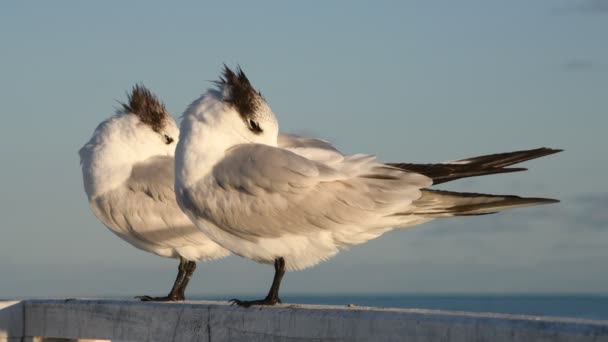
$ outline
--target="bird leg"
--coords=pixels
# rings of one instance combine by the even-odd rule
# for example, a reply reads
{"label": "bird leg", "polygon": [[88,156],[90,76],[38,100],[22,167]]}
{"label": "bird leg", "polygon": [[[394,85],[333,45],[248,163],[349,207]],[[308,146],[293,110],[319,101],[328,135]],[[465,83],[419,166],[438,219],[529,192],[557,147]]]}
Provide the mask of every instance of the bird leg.
{"label": "bird leg", "polygon": [[177,293],[179,298],[181,298],[181,300],[185,300],[185,291],[188,284],[193,274],[196,269],[196,262],[192,261],[187,261],[185,265],[184,270],[185,274],[184,275],[183,280],[179,288]]}
{"label": "bird leg", "polygon": [[279,290],[281,281],[285,273],[285,261],[283,257],[279,257],[274,261],[275,272],[273,280],[272,285],[265,299],[259,300],[248,301],[244,301],[236,299],[231,299],[230,302],[239,306],[245,307],[249,307],[253,305],[274,305],[278,303],[282,303],[279,297]]}
{"label": "bird leg", "polygon": [[[195,262],[189,261],[180,256],[180,263],[178,269],[178,273],[176,279],[172,288],[170,292],[167,296],[162,297],[140,296],[134,297],[144,301],[182,301],[185,299],[184,294],[185,288],[190,278],[196,267]],[[190,263],[194,264],[194,267],[190,266]]]}

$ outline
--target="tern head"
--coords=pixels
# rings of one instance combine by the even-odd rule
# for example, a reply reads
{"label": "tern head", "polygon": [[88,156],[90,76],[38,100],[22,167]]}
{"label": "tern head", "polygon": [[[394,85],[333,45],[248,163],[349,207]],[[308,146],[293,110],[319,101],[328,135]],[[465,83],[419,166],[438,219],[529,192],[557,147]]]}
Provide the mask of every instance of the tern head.
{"label": "tern head", "polygon": [[179,132],[174,120],[167,112],[161,101],[142,85],[136,85],[128,95],[128,101],[120,105],[115,115],[103,121],[95,130],[91,138],[79,151],[83,173],[85,177],[85,189],[89,196],[100,193],[111,188],[122,181],[130,175],[132,166],[149,158],[159,156],[173,156],[178,138]]}
{"label": "tern head", "polygon": [[173,156],[179,133],[176,123],[166,110],[165,105],[143,85],[139,84],[134,86],[131,92],[127,94],[129,100],[121,105],[115,115],[103,121],[95,130],[91,138],[81,151],[81,156],[88,154],[109,164],[128,164],[142,161],[154,156]]}
{"label": "tern head", "polygon": [[260,92],[253,87],[244,72],[239,67],[234,71],[225,66],[219,80],[214,82],[218,89],[209,90],[199,101],[195,101],[186,112],[186,116],[192,112],[197,119],[212,125],[214,130],[221,130],[223,136],[232,144],[251,143],[258,143],[276,146],[278,134],[278,124],[275,115]]}
{"label": "tern head", "polygon": [[97,150],[112,150],[117,155],[134,154],[139,156],[135,159],[143,160],[155,155],[173,155],[179,135],[179,130],[174,120],[168,113],[163,103],[144,86],[139,84],[134,86],[131,92],[127,94],[128,102],[122,103],[115,115],[101,122],[95,130],[91,139],[85,146]]}
{"label": "tern head", "polygon": [[117,112],[118,116],[125,116],[129,122],[130,126],[129,133],[142,143],[150,147],[156,147],[158,151],[167,151],[171,153],[175,148],[179,133],[176,123],[167,111],[164,104],[142,84],[136,84],[128,96],[128,103],[121,103],[122,108]]}

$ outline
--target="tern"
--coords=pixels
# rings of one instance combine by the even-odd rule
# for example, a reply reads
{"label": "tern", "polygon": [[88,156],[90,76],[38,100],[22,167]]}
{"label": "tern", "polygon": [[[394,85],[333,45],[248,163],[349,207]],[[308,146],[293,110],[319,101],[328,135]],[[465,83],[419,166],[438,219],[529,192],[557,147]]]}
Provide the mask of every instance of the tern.
{"label": "tern", "polygon": [[176,202],[174,188],[174,153],[179,133],[176,123],[166,110],[164,104],[143,85],[135,85],[128,97],[128,102],[121,105],[115,115],[103,121],[95,130],[91,138],[79,151],[84,187],[91,209],[97,218],[114,233],[135,247],[163,257],[180,259],[178,274],[170,293],[164,297],[139,296],[143,301],[180,301],[185,299],[185,290],[196,267],[196,261],[211,260],[229,255],[228,251],[206,237],[181,210]]}
{"label": "tern", "polygon": [[330,258],[344,248],[366,242],[396,228],[412,227],[438,218],[489,214],[508,209],[558,202],[553,199],[455,192],[428,189],[433,185],[461,178],[526,170],[508,166],[525,161],[555,153],[561,150],[545,148],[489,155],[436,164],[380,163],[373,156],[364,154],[344,155],[328,143],[316,140],[287,140],[279,134],[279,125],[274,113],[260,92],[254,88],[240,67],[234,71],[225,66],[216,88],[207,91],[188,106],[183,115],[175,157],[176,196],[179,205],[201,231],[214,241],[235,254],[261,263],[274,264],[275,272],[271,288],[264,299],[251,301],[231,300],[235,304],[247,307],[253,305],[273,305],[281,302],[279,295],[280,284],[285,272],[305,269]]}

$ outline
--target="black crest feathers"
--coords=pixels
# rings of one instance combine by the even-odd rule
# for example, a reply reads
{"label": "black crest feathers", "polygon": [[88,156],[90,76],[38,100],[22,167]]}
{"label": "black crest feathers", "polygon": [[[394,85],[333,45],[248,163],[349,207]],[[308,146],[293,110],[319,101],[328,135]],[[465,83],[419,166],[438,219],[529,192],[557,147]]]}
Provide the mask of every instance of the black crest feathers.
{"label": "black crest feathers", "polygon": [[163,127],[165,126],[168,115],[164,104],[142,84],[136,84],[132,89],[131,93],[127,94],[128,98],[128,103],[121,103],[124,112],[132,113],[140,118],[140,121],[149,126],[156,132],[160,133]]}
{"label": "black crest feathers", "polygon": [[224,65],[224,69],[219,81],[214,83],[228,91],[226,96],[223,100],[227,103],[231,104],[239,113],[244,119],[252,117],[260,105],[262,100],[261,94],[253,88],[249,80],[240,67],[237,67],[236,72]]}

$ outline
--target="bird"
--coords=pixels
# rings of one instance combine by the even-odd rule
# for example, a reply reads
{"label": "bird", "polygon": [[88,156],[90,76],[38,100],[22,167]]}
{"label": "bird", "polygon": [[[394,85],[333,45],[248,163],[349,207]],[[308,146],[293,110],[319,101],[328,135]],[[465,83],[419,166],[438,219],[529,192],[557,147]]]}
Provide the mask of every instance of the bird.
{"label": "bird", "polygon": [[228,256],[229,252],[205,236],[180,209],[175,199],[174,184],[174,152],[179,134],[177,125],[160,100],[142,84],[136,84],[127,96],[129,101],[121,104],[114,115],[101,122],[94,131],[90,139],[79,151],[84,187],[90,207],[97,218],[117,236],[137,248],[163,257],[180,259],[178,274],[169,295],[162,297],[138,296],[141,301],[181,301],[185,299],[185,290],[196,267],[196,261],[212,260]]}
{"label": "bird", "polygon": [[521,171],[525,170],[510,165],[559,152],[559,149],[543,148],[481,156],[434,164],[396,163],[381,163],[374,156],[362,154],[344,155],[330,144],[321,140],[293,139],[280,135],[276,116],[260,91],[256,90],[240,67],[233,70],[224,65],[223,71],[214,88],[209,89],[187,107],[182,117],[179,140],[175,155],[175,187],[177,202],[195,225],[211,239],[236,255],[261,263],[274,265],[275,272],[270,290],[264,299],[249,301],[231,299],[233,304],[245,307],[253,305],[274,305],[281,302],[279,290],[285,272],[305,269],[328,259],[347,247],[364,243],[396,228],[407,228],[439,218],[489,214],[508,209],[559,202],[554,199],[458,192],[430,189],[434,185],[466,177]]}

